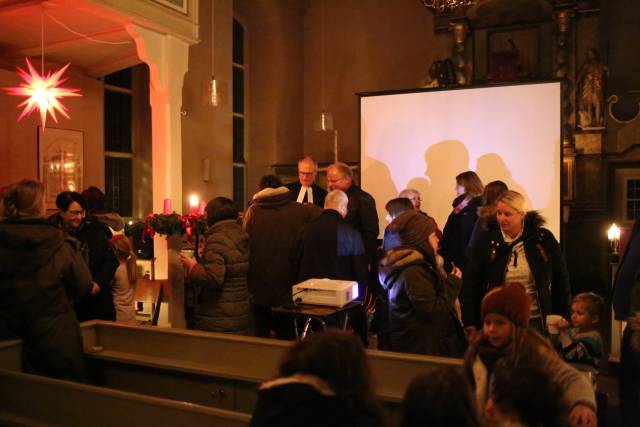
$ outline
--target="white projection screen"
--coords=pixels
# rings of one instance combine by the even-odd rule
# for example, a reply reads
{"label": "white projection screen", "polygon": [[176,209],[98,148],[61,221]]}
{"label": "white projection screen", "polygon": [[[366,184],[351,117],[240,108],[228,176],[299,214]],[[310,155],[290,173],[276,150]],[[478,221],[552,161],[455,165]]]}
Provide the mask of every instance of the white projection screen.
{"label": "white projection screen", "polygon": [[442,230],[452,209],[451,204],[455,196],[455,176],[463,171],[474,170],[485,184],[494,180],[502,180],[512,189],[525,195],[529,209],[539,210],[547,222],[547,226],[559,240],[560,234],[561,170],[561,84],[557,82],[544,83],[525,84],[445,90],[429,90],[398,93],[376,93],[360,94],[360,130],[361,186],[375,198],[380,222],[380,237],[387,224],[385,204],[405,188],[416,188],[422,195],[422,209],[434,217]]}

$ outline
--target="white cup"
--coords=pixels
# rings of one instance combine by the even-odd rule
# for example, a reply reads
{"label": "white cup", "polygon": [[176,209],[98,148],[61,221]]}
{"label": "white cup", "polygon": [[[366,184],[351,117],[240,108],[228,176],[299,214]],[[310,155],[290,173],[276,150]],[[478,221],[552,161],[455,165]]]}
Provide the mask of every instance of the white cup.
{"label": "white cup", "polygon": [[562,316],[553,314],[551,314],[546,316],[546,321],[547,327],[549,334],[559,334],[559,330],[557,325],[558,323],[562,318]]}

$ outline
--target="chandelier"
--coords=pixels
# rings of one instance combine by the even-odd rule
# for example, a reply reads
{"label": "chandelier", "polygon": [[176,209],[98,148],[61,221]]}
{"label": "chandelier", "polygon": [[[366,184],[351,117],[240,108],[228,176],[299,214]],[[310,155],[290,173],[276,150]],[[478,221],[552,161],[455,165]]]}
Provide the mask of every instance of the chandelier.
{"label": "chandelier", "polygon": [[422,0],[423,5],[428,8],[432,9],[439,13],[447,12],[463,6],[468,6],[473,4],[476,0]]}

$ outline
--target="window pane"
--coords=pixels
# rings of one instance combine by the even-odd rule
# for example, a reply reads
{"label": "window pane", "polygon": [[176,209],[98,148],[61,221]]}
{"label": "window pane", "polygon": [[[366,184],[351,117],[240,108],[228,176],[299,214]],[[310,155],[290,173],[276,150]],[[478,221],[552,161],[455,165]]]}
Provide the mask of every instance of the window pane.
{"label": "window pane", "polygon": [[242,114],[244,111],[244,72],[241,68],[233,67],[233,112]]}
{"label": "window pane", "polygon": [[233,117],[233,163],[245,163],[244,154],[244,118],[240,117]]}
{"label": "window pane", "polygon": [[111,151],[132,153],[131,135],[132,99],[131,95],[105,90],[105,103],[104,118],[105,140],[105,151]]}
{"label": "window pane", "polygon": [[132,159],[126,158],[105,157],[105,177],[106,209],[112,212],[116,212],[125,217],[132,215]]}
{"label": "window pane", "polygon": [[244,210],[246,204],[245,199],[245,167],[239,166],[233,166],[233,198],[237,208]]}
{"label": "window pane", "polygon": [[244,30],[237,20],[233,19],[233,62],[239,64],[244,64],[244,55],[243,51],[244,35]]}
{"label": "window pane", "polygon": [[124,88],[131,89],[132,87],[132,68],[127,68],[108,75],[104,77],[104,82],[107,84]]}

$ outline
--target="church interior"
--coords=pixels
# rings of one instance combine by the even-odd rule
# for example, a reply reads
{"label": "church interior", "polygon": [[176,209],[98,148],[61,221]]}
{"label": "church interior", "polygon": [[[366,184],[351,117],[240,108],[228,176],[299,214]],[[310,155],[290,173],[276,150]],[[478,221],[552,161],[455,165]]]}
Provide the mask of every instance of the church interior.
{"label": "church interior", "polygon": [[[596,292],[609,301],[616,268],[634,223],[640,216],[640,57],[634,47],[640,37],[640,3],[635,0],[29,0],[0,0],[0,145],[0,188],[23,179],[50,180],[53,189],[47,189],[47,208],[55,213],[55,193],[61,189],[81,190],[95,185],[106,193],[107,207],[135,225],[154,213],[189,213],[193,196],[205,201],[224,195],[246,208],[264,175],[275,174],[285,183],[297,180],[297,160],[309,155],[318,162],[318,185],[327,188],[327,167],[338,160],[349,165],[360,180],[363,133],[359,98],[362,94],[436,91],[560,81],[559,200],[559,240],[571,280],[571,293]],[[127,423],[248,426],[255,384],[270,378],[286,344],[278,341],[239,337],[227,341],[200,331],[141,330],[98,321],[82,323],[81,330],[96,386],[44,379],[32,380],[2,369],[0,409],[13,413],[0,420],[16,426],[29,410],[41,421],[65,417],[69,425],[82,425],[91,411],[78,412],[78,406],[93,405],[96,417],[131,417]],[[438,364],[461,365],[459,360],[406,359],[374,350],[369,355],[386,411],[396,415],[406,385],[415,373]],[[66,66],[59,86],[74,90],[59,99],[63,108],[45,113],[30,110],[10,88],[20,88],[28,74],[52,74]],[[154,279],[173,281],[179,266],[171,240],[155,235]],[[604,336],[608,359],[601,370],[613,379],[619,357],[621,326],[608,311]],[[19,372],[19,342],[0,343],[0,367]],[[70,172],[50,172],[47,168],[59,141],[68,141],[69,151],[58,158]],[[29,409],[23,398],[27,393],[39,401],[47,402],[53,393],[70,397]],[[623,230],[619,238],[609,239],[606,232],[614,222]],[[533,122],[519,130],[526,135],[539,124]],[[176,301],[180,294],[165,294],[165,301]],[[172,324],[171,306],[163,320]],[[54,181],[63,176],[72,186]]]}

